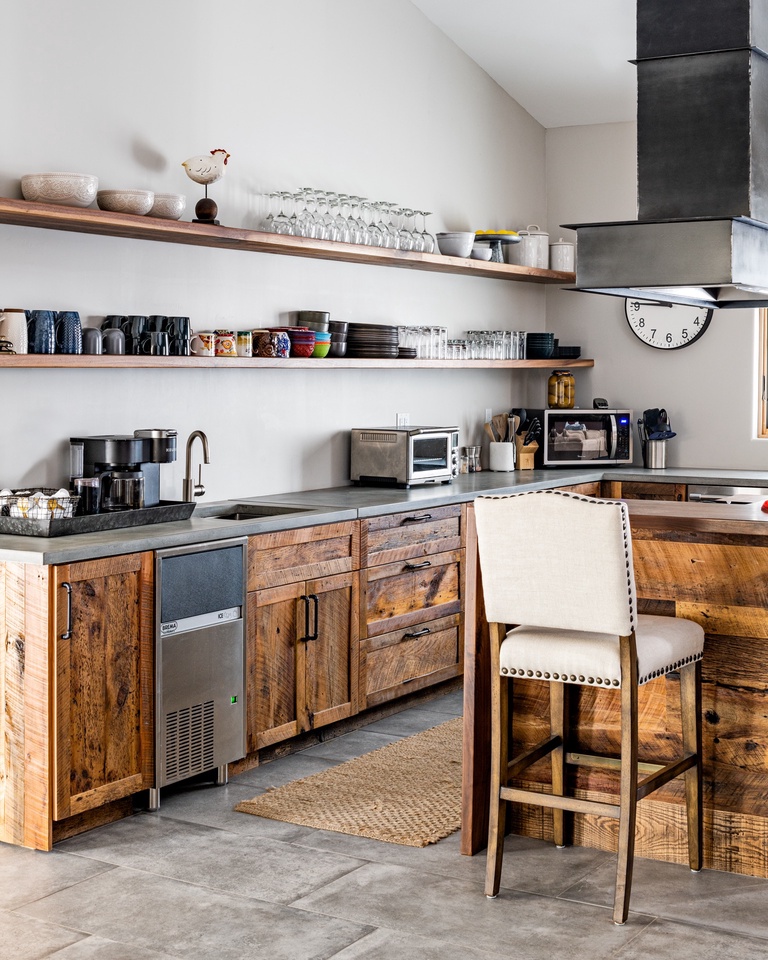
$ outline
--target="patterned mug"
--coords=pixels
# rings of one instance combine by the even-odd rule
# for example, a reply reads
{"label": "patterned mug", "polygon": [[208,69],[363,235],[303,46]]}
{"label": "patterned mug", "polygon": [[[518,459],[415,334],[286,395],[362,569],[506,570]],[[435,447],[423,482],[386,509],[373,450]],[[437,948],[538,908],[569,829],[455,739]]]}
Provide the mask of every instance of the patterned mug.
{"label": "patterned mug", "polygon": [[58,352],[65,354],[82,354],[82,327],[79,312],[75,311],[63,311],[58,313],[55,326],[56,332],[56,341]]}
{"label": "patterned mug", "polygon": [[39,354],[55,354],[56,340],[56,312],[49,310],[32,310],[27,312],[29,348],[30,353]]}
{"label": "patterned mug", "polygon": [[192,355],[207,357],[215,356],[215,336],[213,332],[207,331],[194,334],[192,338],[190,346]]}
{"label": "patterned mug", "polygon": [[215,338],[215,355],[218,357],[237,357],[237,341],[234,331],[228,330],[217,330],[214,332]]}

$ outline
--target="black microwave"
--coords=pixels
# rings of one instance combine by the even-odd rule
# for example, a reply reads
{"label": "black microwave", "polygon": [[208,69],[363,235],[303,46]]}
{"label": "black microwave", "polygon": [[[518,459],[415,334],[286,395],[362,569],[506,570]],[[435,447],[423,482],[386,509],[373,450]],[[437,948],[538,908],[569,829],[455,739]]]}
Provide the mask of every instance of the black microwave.
{"label": "black microwave", "polygon": [[573,466],[595,463],[619,465],[633,463],[633,443],[632,410],[624,409],[548,409],[540,412],[542,435],[539,441],[540,464],[546,467]]}

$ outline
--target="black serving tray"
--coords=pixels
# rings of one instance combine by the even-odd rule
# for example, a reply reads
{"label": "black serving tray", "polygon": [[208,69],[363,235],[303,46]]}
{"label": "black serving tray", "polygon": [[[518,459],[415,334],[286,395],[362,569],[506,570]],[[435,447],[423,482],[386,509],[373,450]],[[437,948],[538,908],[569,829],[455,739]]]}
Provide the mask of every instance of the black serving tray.
{"label": "black serving tray", "polygon": [[47,538],[103,531],[189,519],[197,505],[193,502],[160,501],[158,505],[138,509],[119,511],[63,519],[30,519],[0,516],[0,535],[43,537]]}

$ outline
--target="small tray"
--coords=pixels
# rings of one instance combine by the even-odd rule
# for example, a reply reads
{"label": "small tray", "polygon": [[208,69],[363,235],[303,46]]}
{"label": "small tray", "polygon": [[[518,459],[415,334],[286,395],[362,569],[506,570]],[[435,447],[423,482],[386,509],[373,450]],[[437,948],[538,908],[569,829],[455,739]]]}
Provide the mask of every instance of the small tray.
{"label": "small tray", "polygon": [[131,510],[117,511],[65,519],[49,519],[33,520],[0,516],[0,535],[43,537],[48,538],[111,530],[158,523],[189,519],[197,505],[193,502],[160,501],[159,505]]}

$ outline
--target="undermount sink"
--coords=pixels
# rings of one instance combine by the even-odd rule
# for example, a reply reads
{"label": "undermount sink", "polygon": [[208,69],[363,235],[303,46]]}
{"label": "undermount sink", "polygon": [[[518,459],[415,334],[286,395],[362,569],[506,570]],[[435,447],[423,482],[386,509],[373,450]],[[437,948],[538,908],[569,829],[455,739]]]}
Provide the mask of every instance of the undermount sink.
{"label": "undermount sink", "polygon": [[307,512],[312,508],[304,507],[295,507],[278,504],[264,504],[231,502],[217,505],[213,508],[197,508],[197,515],[204,519],[211,519],[237,521],[249,521],[303,513]]}

